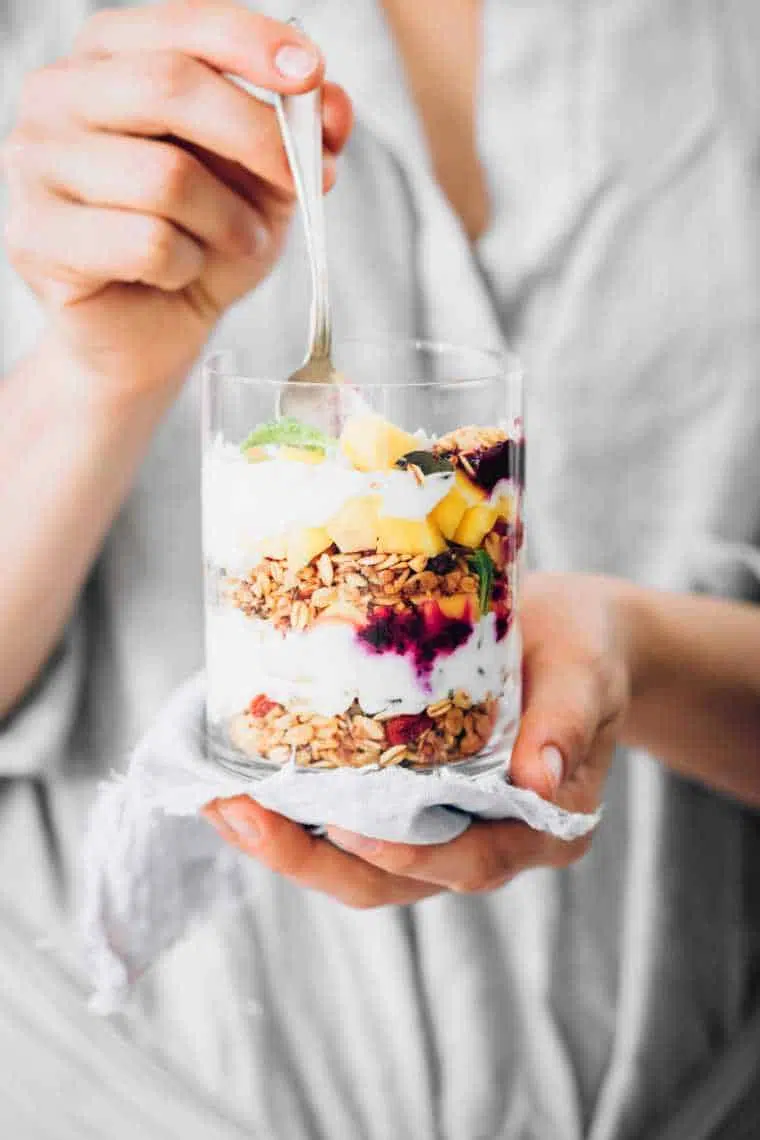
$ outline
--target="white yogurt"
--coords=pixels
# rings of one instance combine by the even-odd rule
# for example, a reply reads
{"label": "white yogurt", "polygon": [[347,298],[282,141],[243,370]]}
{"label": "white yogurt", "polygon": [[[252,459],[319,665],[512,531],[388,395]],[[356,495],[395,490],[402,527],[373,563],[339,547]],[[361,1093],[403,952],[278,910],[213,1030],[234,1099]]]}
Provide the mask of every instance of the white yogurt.
{"label": "white yogurt", "polygon": [[338,457],[329,457],[322,463],[310,464],[275,457],[256,463],[249,462],[236,447],[217,439],[205,458],[203,468],[204,551],[210,561],[233,574],[244,574],[256,559],[257,545],[264,540],[284,533],[292,528],[323,526],[349,499],[369,495],[379,496],[381,515],[411,519],[423,519],[448,492],[453,474],[437,473],[426,477],[420,485],[411,472],[402,470],[364,473],[357,471]]}
{"label": "white yogurt", "polygon": [[451,653],[440,657],[427,677],[419,675],[410,656],[390,652],[375,654],[358,640],[354,629],[347,623],[325,622],[302,632],[279,633],[269,622],[247,616],[231,606],[209,611],[207,622],[208,709],[211,720],[223,720],[242,711],[254,696],[263,693],[284,705],[302,707],[325,717],[345,712],[356,699],[368,715],[387,711],[402,714],[419,713],[432,702],[446,698],[452,690],[464,689],[476,703],[501,692],[519,656],[519,648],[513,645],[515,630],[497,642],[493,613],[481,619],[466,642]]}

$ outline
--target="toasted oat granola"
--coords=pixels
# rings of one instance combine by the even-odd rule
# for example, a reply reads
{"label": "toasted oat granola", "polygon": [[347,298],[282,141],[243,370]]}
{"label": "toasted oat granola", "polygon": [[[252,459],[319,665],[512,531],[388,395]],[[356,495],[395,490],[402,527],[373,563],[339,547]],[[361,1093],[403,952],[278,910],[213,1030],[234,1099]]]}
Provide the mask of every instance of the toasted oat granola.
{"label": "toasted oat granola", "polygon": [[280,764],[294,760],[297,765],[312,768],[365,767],[398,765],[431,766],[467,760],[481,750],[490,739],[497,717],[498,701],[489,695],[483,702],[473,704],[465,692],[459,691],[430,705],[420,714],[366,716],[355,702],[346,713],[331,717],[323,717],[308,711],[296,712],[262,695],[255,697],[246,711],[233,719],[230,725],[230,736],[234,744],[246,754]]}
{"label": "toasted oat granola", "polygon": [[[340,611],[360,622],[376,607],[390,607],[399,610],[426,602],[459,594],[477,595],[478,579],[471,570],[466,555],[452,552],[431,559],[424,555],[389,555],[373,553],[342,554],[333,548],[294,575],[288,571],[285,561],[265,558],[245,578],[229,580],[228,594],[233,604],[245,614],[269,620],[278,628],[301,630],[311,625],[319,615]],[[499,537],[494,535],[488,551],[495,560],[502,557]]]}
{"label": "toasted oat granola", "polygon": [[[342,615],[360,623],[378,607],[391,607],[398,611],[427,602],[460,595],[478,595],[478,579],[472,571],[466,555],[452,552],[430,559],[423,555],[339,554],[334,548],[295,574],[290,574],[284,560],[265,558],[246,577],[227,581],[228,599],[247,616],[270,620],[277,629],[306,629],[321,615]],[[492,559],[507,592],[509,584],[505,571],[508,553],[501,537],[496,533],[486,536],[485,548]]]}

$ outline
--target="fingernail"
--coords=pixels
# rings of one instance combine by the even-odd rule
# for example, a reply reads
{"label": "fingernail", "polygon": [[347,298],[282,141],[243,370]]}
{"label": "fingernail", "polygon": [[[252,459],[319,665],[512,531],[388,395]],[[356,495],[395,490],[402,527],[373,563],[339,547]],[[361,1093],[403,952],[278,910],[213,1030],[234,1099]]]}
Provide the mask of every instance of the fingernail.
{"label": "fingernail", "polygon": [[302,47],[294,45],[285,45],[279,49],[274,58],[275,67],[283,77],[290,79],[306,79],[316,70],[319,64],[319,58],[314,52]]}
{"label": "fingernail", "polygon": [[550,781],[553,790],[556,791],[562,782],[564,771],[564,760],[561,751],[554,745],[544,746],[541,752],[541,759]]}
{"label": "fingernail", "polygon": [[260,838],[260,833],[255,824],[237,812],[220,805],[216,809],[228,828],[249,842],[257,843]]}
{"label": "fingernail", "polygon": [[352,853],[365,854],[376,852],[380,849],[380,841],[338,828],[330,827],[328,831],[328,838],[336,845]]}

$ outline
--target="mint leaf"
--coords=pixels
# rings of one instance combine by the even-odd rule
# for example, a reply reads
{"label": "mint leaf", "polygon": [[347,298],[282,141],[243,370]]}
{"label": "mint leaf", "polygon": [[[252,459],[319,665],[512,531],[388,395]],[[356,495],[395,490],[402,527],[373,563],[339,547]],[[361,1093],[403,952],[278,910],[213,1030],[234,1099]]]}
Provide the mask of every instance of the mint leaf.
{"label": "mint leaf", "polygon": [[319,430],[292,417],[287,417],[258,425],[241,445],[242,452],[254,447],[270,444],[297,447],[325,452],[332,442],[331,438]]}
{"label": "mint leaf", "polygon": [[483,549],[478,549],[472,553],[468,559],[468,564],[473,573],[479,578],[479,605],[481,616],[489,612],[495,576],[495,565],[489,554]]}

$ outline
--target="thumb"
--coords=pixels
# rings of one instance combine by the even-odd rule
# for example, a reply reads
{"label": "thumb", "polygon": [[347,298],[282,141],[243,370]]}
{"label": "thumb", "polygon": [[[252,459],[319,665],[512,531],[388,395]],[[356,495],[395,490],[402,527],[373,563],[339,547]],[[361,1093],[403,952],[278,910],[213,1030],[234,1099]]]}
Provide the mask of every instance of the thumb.
{"label": "thumb", "polygon": [[575,664],[554,661],[544,658],[526,659],[524,709],[510,764],[510,778],[515,785],[532,790],[545,799],[554,800],[562,785],[575,774],[589,755],[602,720],[598,689],[591,671]]}

